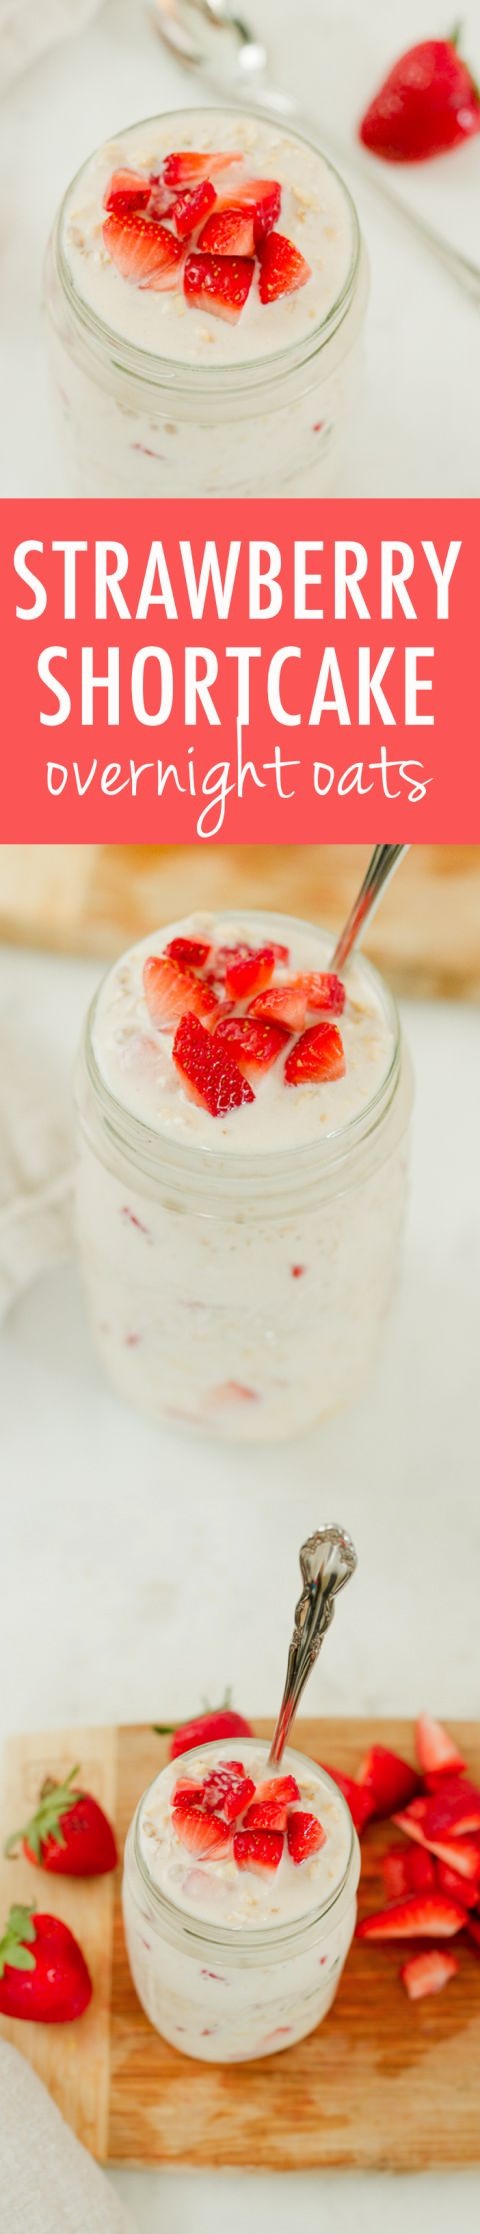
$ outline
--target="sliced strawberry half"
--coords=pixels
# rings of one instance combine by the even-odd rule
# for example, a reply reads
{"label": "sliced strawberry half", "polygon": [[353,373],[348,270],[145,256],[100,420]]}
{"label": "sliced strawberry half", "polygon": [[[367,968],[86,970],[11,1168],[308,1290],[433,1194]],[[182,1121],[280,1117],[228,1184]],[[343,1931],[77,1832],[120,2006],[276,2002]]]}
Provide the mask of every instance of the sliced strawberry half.
{"label": "sliced strawberry half", "polygon": [[246,303],[252,282],[254,267],[253,260],[240,256],[213,256],[197,250],[187,256],[184,272],[184,291],[187,301],[199,308],[232,323],[236,323]]}
{"label": "sliced strawberry half", "polygon": [[253,257],[255,249],[253,217],[240,209],[229,207],[221,209],[208,217],[199,238],[199,247],[204,251],[221,256],[234,255]]}
{"label": "sliced strawberry half", "polygon": [[168,186],[182,188],[197,184],[204,179],[209,180],[226,169],[242,160],[241,153],[222,151],[205,153],[184,150],[168,154],[163,165],[163,178]]}
{"label": "sliced strawberry half", "polygon": [[426,1847],[440,1860],[473,1883],[480,1883],[480,1846],[473,1839],[448,1837],[446,1833],[442,1836],[434,1837],[425,1833],[424,1812],[428,1802],[422,1799],[414,1802],[410,1808],[394,1816],[396,1827],[404,1830],[409,1837]]}
{"label": "sliced strawberry half", "polygon": [[185,1014],[180,1022],[173,1045],[173,1058],[188,1094],[215,1117],[224,1116],[243,1103],[253,1102],[255,1096],[249,1083],[230,1056],[224,1043],[215,1040],[193,1014]]}
{"label": "sliced strawberry half", "polygon": [[359,1939],[377,1941],[400,1938],[421,1937],[452,1937],[464,1927],[466,1913],[460,1905],[435,1892],[431,1893],[417,1893],[389,1907],[364,1917],[358,1925],[356,1934]]}
{"label": "sliced strawberry half", "polygon": [[277,180],[250,178],[237,185],[234,181],[229,196],[219,197],[217,207],[221,214],[234,208],[249,216],[253,223],[255,247],[259,249],[267,235],[276,223],[280,214],[281,202],[281,186]]}
{"label": "sliced strawberry half", "polygon": [[294,1864],[302,1863],[322,1847],[326,1839],[326,1832],[316,1817],[307,1811],[299,1810],[289,1815],[287,1826],[287,1844],[289,1853]]}
{"label": "sliced strawberry half", "polygon": [[219,1013],[219,1003],[212,988],[203,984],[190,970],[180,967],[178,963],[166,955],[147,957],[143,970],[143,987],[149,1014],[157,1027],[169,1031],[187,1012],[204,1019],[206,1024],[210,1018],[212,1026]]}
{"label": "sliced strawberry half", "polygon": [[389,1901],[400,1901],[404,1896],[417,1891],[433,1892],[437,1883],[440,1890],[454,1898],[458,1898],[458,1885],[440,1884],[439,1872],[441,1865],[437,1867],[431,1854],[419,1845],[392,1846],[382,1857],[380,1865],[386,1894]]}
{"label": "sliced strawberry half", "polygon": [[459,1965],[456,1957],[439,1950],[424,1951],[413,1957],[401,1968],[400,1974],[403,1984],[410,1999],[417,2000],[440,1991],[449,1980],[458,1973]]}
{"label": "sliced strawberry half", "polygon": [[373,1794],[368,1786],[360,1786],[355,1779],[328,1764],[319,1764],[324,1767],[326,1773],[338,1787],[346,1801],[350,1811],[354,1825],[360,1836],[373,1813]]}
{"label": "sliced strawberry half", "polygon": [[[462,1877],[458,1871],[442,1861],[437,1859],[435,1866],[436,1879],[439,1889],[444,1895],[457,1901],[468,1910],[473,1909],[478,1905],[479,1891],[478,1881],[469,1882],[465,1876]],[[418,1846],[410,1851],[420,1859],[422,1854],[424,1860],[433,1858]]]}
{"label": "sliced strawberry half", "polygon": [[278,1868],[282,1857],[284,1840],[282,1833],[272,1830],[263,1831],[254,1829],[240,1831],[235,1834],[233,1840],[233,1853],[238,1869],[247,1869],[258,1875],[270,1874]]}
{"label": "sliced strawberry half", "polygon": [[428,1797],[423,1819],[425,1835],[435,1837],[453,1834],[456,1838],[480,1830],[480,1791],[464,1777],[445,1777],[440,1780],[435,1792]]}
{"label": "sliced strawberry half", "polygon": [[172,1809],[179,1807],[184,1812],[192,1806],[198,1807],[202,1804],[203,1796],[203,1784],[183,1776],[178,1782],[174,1789],[172,1796]]}
{"label": "sliced strawberry half", "polygon": [[232,1017],[221,1017],[215,1029],[215,1038],[226,1043],[241,1072],[251,1080],[266,1072],[280,1056],[288,1042],[288,1035],[282,1026],[268,1023],[254,1017]]}
{"label": "sliced strawberry half", "polygon": [[270,231],[261,250],[261,257],[259,287],[260,298],[263,304],[270,304],[282,296],[290,293],[304,286],[312,276],[311,269],[301,253],[287,237],[276,231]]}
{"label": "sliced strawberry half", "polygon": [[216,200],[215,188],[209,179],[205,179],[196,186],[187,188],[175,199],[172,209],[172,221],[180,238],[185,240],[198,228],[214,209]]}
{"label": "sliced strawberry half", "polygon": [[216,1769],[208,1773],[203,1783],[203,1803],[206,1809],[220,1812],[229,1823],[236,1821],[243,1814],[254,1794],[255,1788],[253,1779],[247,1775],[241,1762],[232,1761],[220,1764]]}
{"label": "sliced strawberry half", "polygon": [[167,291],[177,285],[183,254],[182,245],[159,219],[146,215],[140,209],[128,214],[116,213],[113,209],[108,215],[103,226],[103,240],[109,254],[124,279],[139,287],[159,291]]}
{"label": "sliced strawberry half", "polygon": [[420,1780],[417,1772],[401,1757],[381,1745],[373,1745],[365,1757],[357,1773],[358,1783],[369,1786],[372,1797],[371,1815],[380,1818],[393,1815],[397,1809],[405,1807],[419,1792]]}
{"label": "sliced strawberry half", "polygon": [[287,1056],[284,1075],[286,1084],[295,1087],[303,1085],[337,1080],[346,1074],[346,1062],[342,1039],[337,1027],[325,1021],[306,1029]]}
{"label": "sliced strawberry half", "polygon": [[319,1011],[340,1015],[344,1010],[346,998],[345,986],[335,973],[327,972],[313,972],[308,974],[308,1006],[314,1012]]}
{"label": "sliced strawberry half", "polygon": [[249,1003],[248,1014],[276,1023],[282,1023],[290,1033],[300,1032],[305,1022],[307,1011],[307,998],[305,979],[299,978],[259,993]]}
{"label": "sliced strawberry half", "polygon": [[174,1826],[179,1841],[191,1852],[203,1857],[215,1854],[219,1860],[229,1852],[231,1834],[225,1821],[221,1821],[215,1814],[207,1812],[200,1807],[189,1804],[184,1808],[177,1804],[174,1811]]}
{"label": "sliced strawberry half", "polygon": [[108,182],[104,196],[104,206],[107,211],[113,211],[119,214],[128,214],[146,207],[151,195],[151,182],[149,178],[126,167],[114,172]]}
{"label": "sliced strawberry half", "polygon": [[292,1774],[281,1777],[268,1779],[256,1786],[256,1802],[266,1801],[270,1803],[274,1801],[289,1806],[300,1800],[301,1796],[299,1786]]}
{"label": "sliced strawberry half", "polygon": [[427,1782],[432,1778],[436,1779],[444,1774],[461,1773],[465,1768],[465,1763],[457,1748],[442,1724],[426,1714],[422,1714],[417,1720],[415,1728],[415,1741],[417,1757],[420,1769]]}
{"label": "sliced strawberry half", "polygon": [[168,943],[164,951],[166,956],[175,961],[183,968],[203,969],[211,950],[209,944],[193,937],[178,936]]}
{"label": "sliced strawberry half", "polygon": [[226,993],[235,1001],[240,1002],[268,987],[273,976],[275,965],[275,956],[272,948],[268,945],[244,955],[234,956],[227,965],[225,975]]}
{"label": "sliced strawberry half", "polygon": [[287,1815],[288,1811],[286,1802],[272,1800],[259,1802],[255,1800],[247,1807],[244,1819],[244,1829],[259,1829],[285,1831],[287,1824]]}

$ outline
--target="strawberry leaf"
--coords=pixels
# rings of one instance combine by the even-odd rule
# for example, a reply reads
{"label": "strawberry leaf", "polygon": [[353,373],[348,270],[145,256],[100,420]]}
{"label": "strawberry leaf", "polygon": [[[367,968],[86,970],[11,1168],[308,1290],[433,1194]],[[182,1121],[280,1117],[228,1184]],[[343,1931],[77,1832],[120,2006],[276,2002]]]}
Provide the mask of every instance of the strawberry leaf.
{"label": "strawberry leaf", "polygon": [[71,1790],[73,1779],[81,1773],[77,1763],[63,1782],[56,1783],[51,1779],[46,1779],[41,1791],[39,1805],[29,1822],[5,1841],[4,1851],[6,1856],[11,1857],[22,1842],[27,1842],[37,1861],[41,1860],[42,1849],[50,1838],[62,1849],[66,1843],[61,1826],[61,1819],[77,1802],[78,1790]]}
{"label": "strawberry leaf", "polygon": [[36,1931],[34,1920],[34,1910],[18,1905],[11,1905],[5,1933],[0,1941],[0,1979],[2,1978],[6,1966],[30,1971],[36,1968],[35,1957],[25,1943],[35,1941]]}

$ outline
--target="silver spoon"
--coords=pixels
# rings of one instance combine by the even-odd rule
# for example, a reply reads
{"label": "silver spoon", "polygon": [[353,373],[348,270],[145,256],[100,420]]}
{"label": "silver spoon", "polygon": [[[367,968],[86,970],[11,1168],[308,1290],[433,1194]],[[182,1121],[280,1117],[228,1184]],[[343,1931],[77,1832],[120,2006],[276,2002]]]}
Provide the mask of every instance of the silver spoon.
{"label": "silver spoon", "polygon": [[268,1758],[268,1766],[278,1765],[284,1751],[295,1715],[308,1678],[333,1617],[335,1597],[356,1570],[357,1556],[351,1539],[342,1528],[333,1524],[326,1524],[303,1544],[299,1554],[303,1588],[295,1610],[295,1623],[289,1650],[283,1698]]}
{"label": "silver spoon", "polygon": [[243,19],[234,14],[229,0],[148,0],[149,10],[156,30],[178,59],[207,76],[212,84],[224,92],[227,77],[229,95],[234,104],[259,108],[281,121],[289,122],[331,151],[336,160],[346,160],[410,227],[470,296],[480,303],[480,267],[466,257],[415,212],[391,190],[374,162],[355,142],[343,148],[336,143],[329,129],[324,134],[318,121],[307,118],[292,97],[274,83],[269,74],[267,50]]}
{"label": "silver spoon", "polygon": [[373,914],[384,890],[401,858],[409,848],[405,845],[379,845],[374,848],[365,876],[345,925],[336,943],[329,967],[332,972],[340,973],[349,958],[354,946],[362,935],[367,922]]}

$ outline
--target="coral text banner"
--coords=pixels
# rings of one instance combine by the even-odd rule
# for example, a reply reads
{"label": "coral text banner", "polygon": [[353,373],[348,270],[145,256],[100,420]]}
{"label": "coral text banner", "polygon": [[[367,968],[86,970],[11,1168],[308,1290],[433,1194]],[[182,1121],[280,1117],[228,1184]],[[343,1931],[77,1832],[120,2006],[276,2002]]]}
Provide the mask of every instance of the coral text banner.
{"label": "coral text banner", "polygon": [[0,561],[3,708],[0,831],[3,842],[273,842],[358,841],[464,842],[480,838],[480,775],[478,687],[480,507],[473,502],[410,500],[237,502],[8,501],[3,504]]}

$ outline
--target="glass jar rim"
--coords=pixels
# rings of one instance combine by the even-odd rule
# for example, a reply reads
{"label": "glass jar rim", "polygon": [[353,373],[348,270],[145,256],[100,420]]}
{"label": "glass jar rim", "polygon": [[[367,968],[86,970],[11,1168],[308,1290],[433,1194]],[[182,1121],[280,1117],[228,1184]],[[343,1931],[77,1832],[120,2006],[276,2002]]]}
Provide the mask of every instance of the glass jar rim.
{"label": "glass jar rim", "polygon": [[[209,1178],[232,1188],[250,1179],[268,1187],[269,1182],[309,1179],[338,1170],[381,1125],[393,1101],[399,1081],[402,1046],[400,1020],[395,998],[375,967],[362,956],[362,969],[379,997],[393,1036],[390,1060],[377,1087],[364,1106],[339,1129],[324,1136],[285,1147],[239,1153],[198,1142],[187,1144],[152,1126],[130,1110],[114,1094],[103,1077],[94,1052],[93,1033],[98,1005],[111,970],[105,971],[87,1014],[83,1043],[88,1078],[113,1143],[134,1161],[138,1158],[149,1172],[157,1173],[163,1164],[169,1175],[176,1176],[185,1186],[202,1174],[202,1183]],[[310,931],[322,937],[322,926],[271,910],[228,909],[215,911],[231,924],[265,923],[273,930],[295,933]]]}
{"label": "glass jar rim", "polygon": [[[346,1892],[353,1897],[360,1872],[360,1853],[354,1825],[344,1796],[327,1771],[322,1768],[322,1778],[330,1795],[339,1805],[350,1831],[348,1855],[342,1877],[324,1901],[280,1925],[266,1923],[246,1931],[240,1926],[217,1925],[214,1920],[192,1916],[161,1890],[152,1877],[140,1845],[140,1824],[142,1811],[158,1783],[160,1770],[140,1798],[131,1827],[135,1862],[144,1887],[152,1902],[156,1921],[179,1931],[192,1943],[206,1944],[233,1954],[240,1952],[249,1957],[272,1955],[315,1931],[318,1926],[340,1903],[344,1906]],[[288,1745],[287,1758],[304,1770],[320,1766]],[[176,1756],[174,1768],[192,1770],[192,1752]],[[218,1741],[201,1747],[202,1757],[218,1759]],[[355,1873],[355,1883],[351,1886],[351,1877]]]}
{"label": "glass jar rim", "polygon": [[[75,286],[65,251],[63,229],[70,199],[87,165],[102,149],[97,147],[80,167],[69,184],[61,202],[56,221],[57,267],[63,291],[75,319],[101,348],[114,349],[118,369],[154,386],[182,388],[185,392],[205,401],[219,392],[233,394],[283,378],[290,371],[308,364],[333,337],[350,309],[360,265],[362,239],[356,207],[346,182],[334,163],[308,135],[295,129],[290,135],[318,155],[339,186],[349,212],[352,240],[350,263],[340,291],[325,317],[305,336],[266,356],[249,358],[240,365],[204,366],[190,365],[181,359],[163,357],[129,342],[95,312]],[[173,120],[191,116],[192,110],[183,107],[138,120],[111,136],[112,140],[125,138],[144,126],[159,124],[171,116]],[[203,117],[217,114],[234,118],[240,112],[215,104],[198,112]],[[240,114],[271,124],[273,118],[257,106],[252,112],[242,108]]]}

